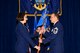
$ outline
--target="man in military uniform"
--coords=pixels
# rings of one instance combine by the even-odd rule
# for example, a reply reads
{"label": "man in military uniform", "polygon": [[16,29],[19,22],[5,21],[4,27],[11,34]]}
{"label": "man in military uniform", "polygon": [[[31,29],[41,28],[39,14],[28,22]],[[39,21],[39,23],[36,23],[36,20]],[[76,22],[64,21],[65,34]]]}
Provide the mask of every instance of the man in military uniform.
{"label": "man in military uniform", "polygon": [[44,40],[43,40],[39,38],[39,42],[42,43],[46,44],[49,43],[50,43],[50,49],[49,53],[63,53],[64,52],[63,41],[63,29],[62,25],[59,20],[58,15],[58,14],[53,13],[50,18],[51,23],[53,23],[53,27],[52,27],[51,31],[46,31],[43,26],[43,29],[38,33],[42,33],[46,36],[49,36]]}
{"label": "man in military uniform", "polygon": [[16,49],[16,53],[28,53],[29,45],[29,44],[34,48],[38,50],[40,50],[40,46],[39,48],[35,43],[34,44],[31,38],[32,36],[29,35],[28,30],[27,28],[26,30],[25,24],[28,19],[26,14],[25,16],[25,13],[19,13],[17,19],[19,22],[16,27],[17,39],[15,49]]}

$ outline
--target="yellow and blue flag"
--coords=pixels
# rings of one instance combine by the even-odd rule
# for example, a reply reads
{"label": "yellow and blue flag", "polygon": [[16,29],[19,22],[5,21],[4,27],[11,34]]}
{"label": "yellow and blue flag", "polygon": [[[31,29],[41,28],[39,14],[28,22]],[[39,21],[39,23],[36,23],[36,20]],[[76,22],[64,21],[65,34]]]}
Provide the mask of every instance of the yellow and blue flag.
{"label": "yellow and blue flag", "polygon": [[38,11],[38,14],[41,14],[44,9],[40,11],[36,9],[35,7],[34,9],[34,4],[41,3],[43,8],[43,4],[47,4],[45,5],[49,7],[48,8],[49,13],[47,14],[57,13],[60,9],[60,0],[20,0],[19,6],[20,4],[19,9],[20,7],[20,12],[26,12],[30,14],[34,14],[36,10]]}

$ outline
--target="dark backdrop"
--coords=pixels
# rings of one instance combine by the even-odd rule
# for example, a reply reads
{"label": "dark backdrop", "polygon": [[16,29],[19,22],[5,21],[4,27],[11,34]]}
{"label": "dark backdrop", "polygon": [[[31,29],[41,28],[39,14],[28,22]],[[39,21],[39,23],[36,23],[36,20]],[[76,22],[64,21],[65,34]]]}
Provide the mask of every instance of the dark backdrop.
{"label": "dark backdrop", "polygon": [[[78,0],[63,0],[63,14],[60,19],[61,23],[63,24],[64,30],[64,44],[65,52],[63,53],[80,53],[80,30],[79,32],[80,28],[80,22],[79,24],[80,20],[80,14],[79,16],[80,12],[80,1]],[[16,35],[14,31],[15,31],[16,23],[16,18],[18,11],[18,1],[16,0],[7,0],[3,1],[5,0],[0,0],[0,53],[15,53],[14,47],[16,39]]]}

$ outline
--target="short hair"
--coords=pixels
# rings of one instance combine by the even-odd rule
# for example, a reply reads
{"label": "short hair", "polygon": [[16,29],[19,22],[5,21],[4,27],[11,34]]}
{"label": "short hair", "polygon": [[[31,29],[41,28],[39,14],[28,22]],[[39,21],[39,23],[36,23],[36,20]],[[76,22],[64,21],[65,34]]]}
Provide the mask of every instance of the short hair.
{"label": "short hair", "polygon": [[24,19],[25,13],[18,13],[17,18],[15,18],[19,21],[23,21]]}
{"label": "short hair", "polygon": [[59,14],[57,13],[51,13],[54,14],[59,20]]}

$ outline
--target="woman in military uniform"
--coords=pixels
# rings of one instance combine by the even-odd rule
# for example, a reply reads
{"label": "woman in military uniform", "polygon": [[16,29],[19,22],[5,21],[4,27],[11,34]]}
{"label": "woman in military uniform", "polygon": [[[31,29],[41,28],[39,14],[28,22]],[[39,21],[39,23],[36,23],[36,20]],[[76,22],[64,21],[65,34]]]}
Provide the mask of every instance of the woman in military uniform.
{"label": "woman in military uniform", "polygon": [[29,44],[34,48],[38,50],[40,50],[40,46],[39,48],[36,44],[34,44],[28,32],[28,29],[26,29],[25,24],[26,23],[28,19],[26,14],[24,13],[19,13],[17,17],[17,19],[19,22],[16,27],[17,39],[15,49],[16,49],[16,53],[28,53],[29,45]]}

